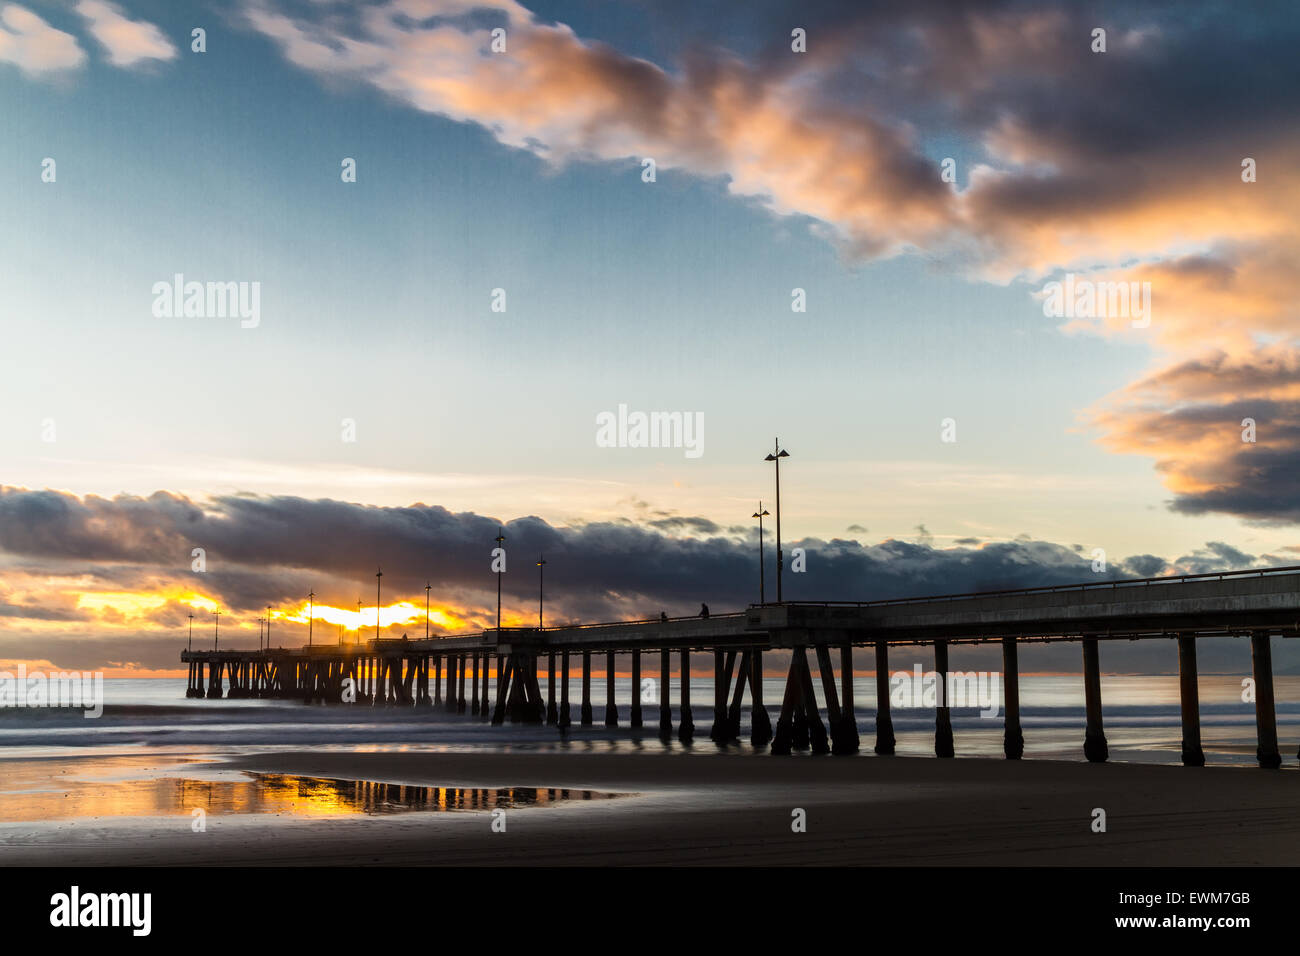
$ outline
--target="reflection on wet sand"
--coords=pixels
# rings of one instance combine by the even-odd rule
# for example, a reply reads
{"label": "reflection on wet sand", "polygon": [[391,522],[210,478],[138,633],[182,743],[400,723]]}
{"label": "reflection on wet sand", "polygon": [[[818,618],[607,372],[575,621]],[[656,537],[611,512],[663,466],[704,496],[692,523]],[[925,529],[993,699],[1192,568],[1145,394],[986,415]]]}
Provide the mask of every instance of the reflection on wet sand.
{"label": "reflection on wet sand", "polygon": [[204,780],[170,777],[104,782],[61,779],[58,792],[46,789],[0,793],[0,822],[30,822],[56,819],[137,816],[186,815],[200,809],[209,814],[285,814],[307,817],[394,813],[412,811],[468,811],[542,806],[566,801],[610,799],[621,794],[561,788],[477,788],[433,787],[255,772],[242,780]]}

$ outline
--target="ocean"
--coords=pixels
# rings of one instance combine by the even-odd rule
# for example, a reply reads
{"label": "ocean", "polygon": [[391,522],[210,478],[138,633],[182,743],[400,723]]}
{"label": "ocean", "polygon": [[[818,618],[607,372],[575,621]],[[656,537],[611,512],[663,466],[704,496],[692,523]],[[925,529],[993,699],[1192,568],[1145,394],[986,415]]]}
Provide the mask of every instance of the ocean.
{"label": "ocean", "polygon": [[[440,708],[378,708],[350,705],[309,705],[287,700],[187,700],[184,679],[109,679],[104,682],[104,712],[98,719],[87,719],[76,709],[0,708],[0,758],[121,754],[217,755],[282,749],[380,749],[473,752],[547,751],[573,748],[613,752],[716,753],[719,748],[707,739],[712,716],[713,678],[693,677],[690,690],[697,737],[691,746],[658,740],[658,704],[643,703],[644,728],[635,733],[627,726],[633,687],[625,675],[615,679],[620,728],[605,728],[605,681],[603,673],[592,677],[593,726],[580,726],[580,680],[570,681],[572,725],[566,735],[549,726],[493,726],[481,719],[451,714]],[[1112,675],[1101,678],[1104,719],[1111,760],[1144,763],[1179,763],[1181,734],[1177,676]],[[1084,730],[1083,687],[1079,675],[1021,676],[1021,720],[1027,758],[1081,760]],[[1201,675],[1199,687],[1203,746],[1208,764],[1255,765],[1255,720],[1253,703],[1244,702],[1240,676]],[[1000,706],[994,716],[983,716],[977,707],[951,708],[956,756],[1001,758],[1003,729]],[[893,704],[892,714],[899,755],[932,755],[934,715],[932,707]],[[1300,737],[1300,676],[1275,677],[1279,739],[1285,765],[1294,765]],[[863,758],[872,757],[876,680],[858,676],[853,687]],[[765,702],[773,725],[778,716],[785,678],[769,676],[764,681]],[[726,748],[740,756],[758,756],[746,742]],[[671,700],[675,730],[679,714],[676,679]],[[742,741],[749,737],[749,708],[742,716]]]}

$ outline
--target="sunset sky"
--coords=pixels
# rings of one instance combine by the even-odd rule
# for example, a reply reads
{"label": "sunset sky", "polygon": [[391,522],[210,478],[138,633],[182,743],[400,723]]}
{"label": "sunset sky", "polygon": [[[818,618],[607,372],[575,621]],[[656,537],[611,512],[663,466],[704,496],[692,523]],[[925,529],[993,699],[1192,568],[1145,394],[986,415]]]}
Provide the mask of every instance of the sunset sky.
{"label": "sunset sky", "polygon": [[[269,604],[274,643],[305,643],[307,593],[315,590],[318,634],[375,622],[375,566],[384,566],[383,626],[422,635],[427,580],[439,630],[485,626],[496,613],[490,550],[506,527],[506,621],[535,620],[538,553],[547,553],[547,616],[556,621],[732,609],[757,599],[757,501],[775,511],[768,451],[781,436],[784,543],[808,551],[808,572],[786,577],[789,598],[853,599],[1088,580],[1099,547],[1112,577],[1300,563],[1300,120],[1300,17],[1293,4],[988,2],[974,12],[946,3],[788,3],[235,0],[217,3],[0,0],[3,372],[0,390],[0,659],[143,673],[173,669],[191,612],[206,641],[220,607],[223,644],[251,646]],[[1065,277],[1151,283],[1151,323],[1044,315],[1044,286]],[[619,407],[702,415],[704,450],[599,447],[596,416]],[[154,283],[186,280],[260,283],[260,319],[155,316]],[[343,159],[356,159],[356,182],[341,181]],[[792,312],[792,289],[805,290],[807,312]],[[806,30],[807,52],[791,50],[793,29]],[[206,30],[206,52],[191,50],[193,28]]]}

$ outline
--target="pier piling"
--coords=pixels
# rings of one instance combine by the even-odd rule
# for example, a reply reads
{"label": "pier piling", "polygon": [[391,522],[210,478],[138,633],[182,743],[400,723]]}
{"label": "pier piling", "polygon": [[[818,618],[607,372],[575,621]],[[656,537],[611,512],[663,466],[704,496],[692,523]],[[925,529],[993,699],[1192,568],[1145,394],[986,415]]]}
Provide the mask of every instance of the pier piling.
{"label": "pier piling", "polygon": [[630,724],[631,728],[641,728],[643,724],[641,684],[641,658],[639,649],[633,649],[631,653],[631,666],[632,670],[631,685]]}
{"label": "pier piling", "polygon": [[844,754],[859,752],[860,748],[860,739],[856,723],[854,680],[852,656],[852,644],[846,643],[841,646],[841,724],[839,736],[840,749],[832,751]]}
{"label": "pier piling", "polygon": [[1082,642],[1083,652],[1086,717],[1085,756],[1091,762],[1105,762],[1108,757],[1108,745],[1103,731],[1099,659],[1097,637],[1085,637]]}
{"label": "pier piling", "polygon": [[606,694],[605,727],[617,727],[619,720],[615,696],[615,652],[611,650],[606,653]]}
{"label": "pier piling", "polygon": [[590,651],[584,650],[582,656],[581,718],[581,724],[585,726],[593,723],[590,682],[591,678],[591,658]]}
{"label": "pier piling", "polygon": [[876,699],[876,736],[874,752],[879,755],[894,755],[896,743],[891,719],[888,661],[888,644],[884,639],[875,641]]}
{"label": "pier piling", "polygon": [[1015,638],[1004,638],[1002,642],[1003,660],[1004,706],[1004,752],[1007,759],[1020,759],[1023,755],[1024,743],[1020,720],[1018,673],[1018,650]]}
{"label": "pier piling", "polygon": [[948,695],[948,645],[946,640],[937,640],[934,644],[934,665],[937,677],[936,698],[936,716],[935,749],[936,756],[943,758],[950,758],[954,756],[953,736]]}
{"label": "pier piling", "polygon": [[1201,742],[1199,714],[1198,674],[1195,635],[1181,634],[1177,637],[1178,647],[1180,683],[1180,702],[1182,731],[1181,752],[1184,766],[1204,766],[1205,758]]}
{"label": "pier piling", "polygon": [[561,691],[561,697],[557,723],[562,730],[567,729],[571,723],[571,714],[569,698],[569,687],[570,671],[569,652],[567,649],[561,652],[561,671],[560,675]]}
{"label": "pier piling", "polygon": [[1276,769],[1282,764],[1278,746],[1272,673],[1270,636],[1268,632],[1255,631],[1251,633],[1252,664],[1255,687],[1255,701],[1257,732],[1257,759],[1261,768]]}
{"label": "pier piling", "polygon": [[672,724],[670,700],[671,684],[671,651],[665,647],[660,650],[660,659],[659,730],[660,739],[666,742],[670,740],[672,735]]}
{"label": "pier piling", "polygon": [[768,745],[772,739],[772,729],[769,715],[763,701],[763,677],[762,648],[755,648],[751,651],[749,676],[751,691],[751,745],[756,748]]}
{"label": "pier piling", "polygon": [[556,700],[556,660],[554,651],[549,651],[547,656],[548,662],[547,707],[546,724],[551,725],[557,725],[558,719]]}
{"label": "pier piling", "polygon": [[680,690],[679,699],[680,715],[678,737],[681,742],[688,743],[693,740],[694,732],[694,726],[691,709],[690,688],[690,672],[689,653],[688,649],[682,649],[680,655],[681,671],[679,679]]}

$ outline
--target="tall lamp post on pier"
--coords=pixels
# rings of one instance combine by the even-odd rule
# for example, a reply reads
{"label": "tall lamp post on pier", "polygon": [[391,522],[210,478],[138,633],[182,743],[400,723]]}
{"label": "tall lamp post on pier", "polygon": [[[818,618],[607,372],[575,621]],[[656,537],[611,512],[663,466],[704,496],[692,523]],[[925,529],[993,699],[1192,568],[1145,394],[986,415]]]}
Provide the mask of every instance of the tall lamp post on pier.
{"label": "tall lamp post on pier", "polygon": [[425,587],[426,593],[426,640],[428,640],[430,635],[429,612],[429,597],[431,589],[431,582],[427,582]]}
{"label": "tall lamp post on pier", "polygon": [[781,541],[781,512],[779,466],[781,458],[789,457],[789,453],[779,447],[779,439],[774,439],[774,451],[766,456],[764,460],[773,462],[775,466],[776,492],[776,536],[778,552],[777,573],[777,603],[782,603],[783,599],[782,585],[783,571],[783,553]]}
{"label": "tall lamp post on pier", "polygon": [[356,603],[357,607],[357,627],[354,629],[356,634],[356,641],[357,645],[360,645],[361,616],[362,601],[360,597]]}
{"label": "tall lamp post on pier", "polygon": [[314,615],[314,588],[309,594],[309,648],[312,644],[312,640]]}
{"label": "tall lamp post on pier", "polygon": [[[496,628],[499,634],[501,623],[501,579],[502,571],[497,571],[497,605]],[[503,528],[499,527],[499,531],[498,535],[495,539],[500,551],[505,538],[503,532]]]}
{"label": "tall lamp post on pier", "polygon": [[188,649],[192,652],[192,640],[193,622],[194,616],[191,612],[188,616],[189,618],[189,644]]}
{"label": "tall lamp post on pier", "polygon": [[543,629],[544,587],[544,567],[547,563],[542,555],[539,555],[539,559],[537,563],[539,570],[539,630]]}
{"label": "tall lamp post on pier", "polygon": [[765,573],[763,549],[763,517],[771,515],[768,511],[763,509],[762,503],[760,499],[758,507],[760,509],[751,516],[759,520],[759,545],[760,567],[760,605],[765,604]]}
{"label": "tall lamp post on pier", "polygon": [[267,610],[266,623],[266,647],[269,651],[271,615],[271,607],[269,604],[266,609]]}
{"label": "tall lamp post on pier", "polygon": [[219,618],[221,613],[218,608],[214,613],[214,651],[218,649],[219,643]]}
{"label": "tall lamp post on pier", "polygon": [[377,581],[376,625],[376,641],[379,641],[380,629],[381,581],[382,577],[382,569],[381,567],[377,569],[376,577]]}

